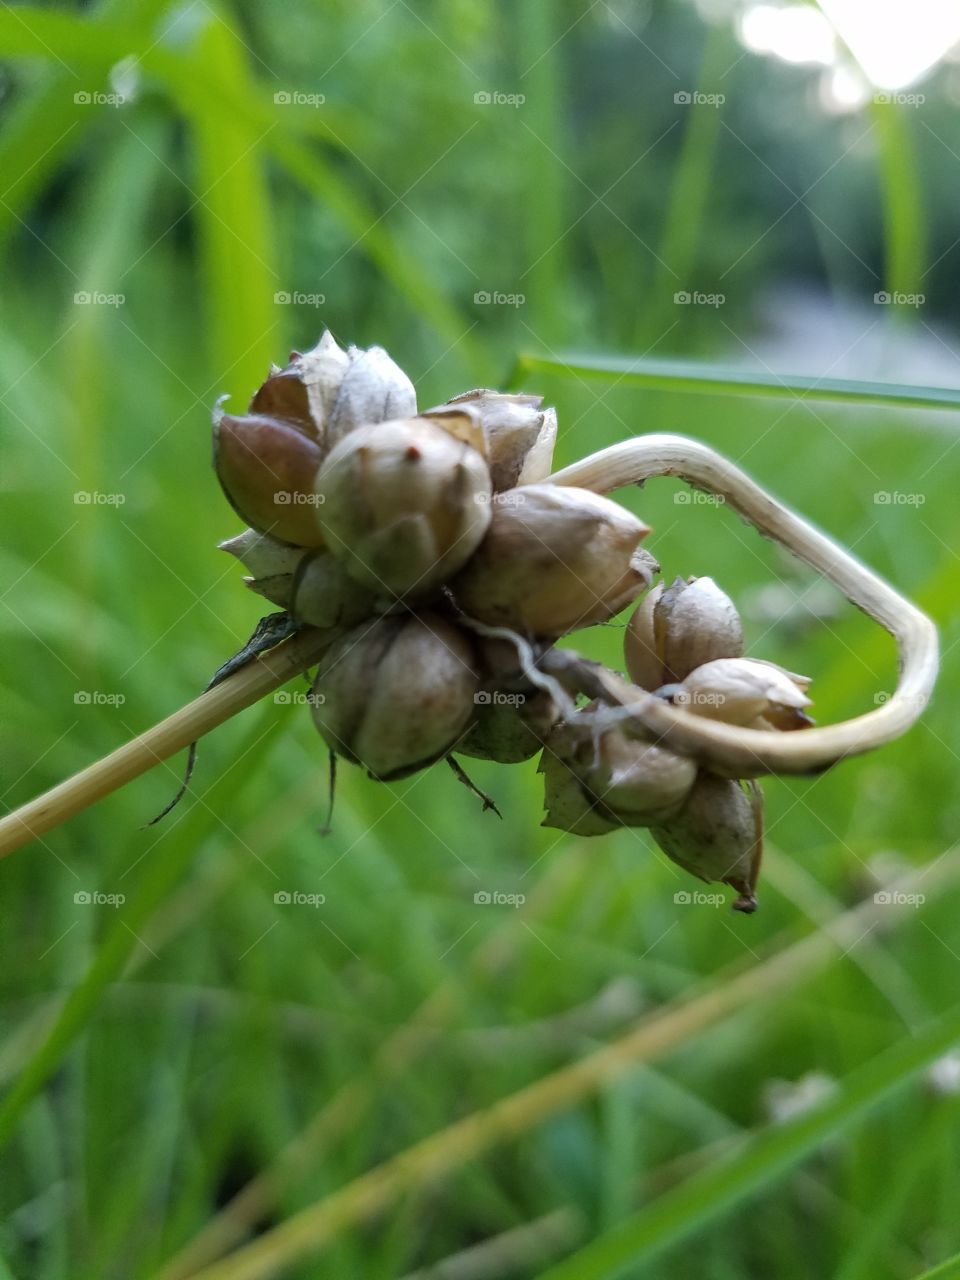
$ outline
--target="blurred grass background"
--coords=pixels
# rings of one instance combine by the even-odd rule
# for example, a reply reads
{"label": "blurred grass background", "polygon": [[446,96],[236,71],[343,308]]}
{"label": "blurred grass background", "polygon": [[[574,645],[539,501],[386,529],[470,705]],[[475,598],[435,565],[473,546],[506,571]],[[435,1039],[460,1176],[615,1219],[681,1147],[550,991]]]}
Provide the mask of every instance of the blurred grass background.
{"label": "blurred grass background", "polygon": [[[744,6],[661,0],[279,4],[102,0],[98,5],[0,9],[0,220],[2,421],[0,759],[4,806],[14,807],[183,704],[250,632],[260,610],[215,544],[238,529],[209,468],[209,407],[222,392],[242,404],[274,360],[331,328],[341,341],[384,344],[415,380],[422,405],[518,374],[560,410],[558,465],[642,430],[678,430],[708,441],[851,548],[939,620],[945,654],[939,697],[905,740],[817,778],[767,782],[770,843],[758,916],[674,901],[692,888],[638,830],[591,842],[543,830],[535,766],[472,768],[505,815],[485,815],[443,767],[387,787],[342,768],[333,835],[321,839],[326,758],[304,706],[268,701],[205,740],[191,798],[158,829],[141,829],[176,788],[176,767],[162,767],[3,864],[0,1275],[41,1280],[191,1276],[392,1277],[579,1276],[900,1280],[960,1249],[955,1010],[960,959],[956,696],[959,593],[956,412],[885,406],[876,380],[956,384],[958,158],[953,150],[960,70],[948,54],[921,83],[923,103],[840,91],[857,69],[842,46],[833,66],[795,65],[743,45]],[[867,710],[896,682],[890,639],[742,525],[666,480],[621,498],[646,517],[666,575],[711,573],[741,604],[752,652],[810,674],[821,723]],[[700,390],[683,373],[657,387],[635,376],[647,360],[673,357],[874,382],[866,404]],[[353,1180],[445,1130],[437,1178],[415,1160],[391,1166],[370,1219]],[[566,1094],[554,1073],[630,1035],[616,1079],[601,1074]],[[508,1123],[488,1114],[477,1148],[453,1124],[523,1090]],[[618,665],[623,621],[575,638],[577,647]],[[216,1217],[239,1226],[205,1242],[249,1248],[204,1271],[220,1248],[186,1249]],[[912,869],[921,904],[873,904],[873,894]],[[478,891],[525,895],[521,909],[474,903]],[[604,378],[572,367],[571,353],[613,361]],[[322,907],[276,903],[282,893],[324,894]],[[879,291],[922,296],[921,304],[874,305]],[[719,305],[675,302],[681,293],[724,296]]]}

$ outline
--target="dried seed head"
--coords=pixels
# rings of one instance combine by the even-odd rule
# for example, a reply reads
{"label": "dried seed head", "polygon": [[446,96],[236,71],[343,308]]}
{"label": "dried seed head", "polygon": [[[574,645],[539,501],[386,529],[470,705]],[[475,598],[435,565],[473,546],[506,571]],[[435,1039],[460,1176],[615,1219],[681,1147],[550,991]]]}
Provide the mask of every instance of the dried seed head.
{"label": "dried seed head", "polygon": [[678,578],[667,588],[659,583],[639,605],[629,621],[625,637],[625,661],[632,680],[641,687],[653,691],[665,684],[683,680],[694,668],[717,658],[739,657],[743,652],[743,636],[739,615],[732,601],[710,577]]}
{"label": "dried seed head", "polygon": [[329,547],[356,580],[374,591],[397,597],[422,596],[450,578],[465,563],[481,541],[490,519],[490,477],[485,461],[476,449],[456,438],[447,427],[425,419],[407,419],[358,428],[332,450],[316,476],[316,489],[322,503],[320,513]]}
{"label": "dried seed head", "polygon": [[572,721],[560,727],[547,741],[545,751],[573,774],[600,814],[619,825],[645,826],[662,821],[677,811],[692,787],[697,771],[694,762],[658,746],[629,737],[617,728],[598,732]]}
{"label": "dried seed head", "polygon": [[322,546],[323,538],[317,519],[313,480],[321,460],[319,446],[295,427],[272,418],[251,414],[236,416],[223,413],[218,404],[213,416],[214,465],[226,497],[238,514],[259,532],[270,534],[275,539],[301,547]]}
{"label": "dried seed head", "polygon": [[810,683],[809,678],[797,675],[767,661],[745,658],[731,658],[711,661],[695,669],[678,685],[671,687],[668,695],[671,702],[701,716],[737,725],[763,729],[793,730],[809,727],[813,722],[803,709],[812,702],[804,691]]}
{"label": "dried seed head", "polygon": [[251,411],[287,421],[317,442],[325,452],[349,431],[358,426],[416,414],[416,393],[409,379],[381,347],[373,347],[366,351],[351,346],[346,352],[338,345],[330,332],[325,331],[316,347],[307,353],[294,352],[285,369],[275,368],[253,398]]}
{"label": "dried seed head", "polygon": [[548,484],[531,484],[494,496],[489,530],[473,558],[451,586],[457,601],[468,615],[489,624],[506,626],[532,636],[556,637],[574,629],[608,620],[651,583],[650,556],[639,553],[639,543],[650,529],[621,506],[590,491]]}
{"label": "dried seed head", "polygon": [[556,411],[551,408],[540,410],[541,396],[522,394],[506,394],[487,389],[475,389],[454,397],[434,413],[451,407],[474,410],[483,432],[486,453],[495,492],[507,490],[516,486],[540,482],[550,474],[557,431]]}
{"label": "dried seed head", "polygon": [[762,850],[762,815],[758,788],[748,795],[739,782],[701,771],[678,813],[663,823],[652,827],[651,833],[662,850],[673,861],[695,876],[707,882],[717,881],[731,885],[741,895],[734,907],[750,912],[756,907],[755,890]]}
{"label": "dried seed head", "polygon": [[340,562],[328,551],[305,553],[291,581],[289,611],[300,621],[319,628],[352,627],[375,614],[375,594],[347,574]]}
{"label": "dried seed head", "polygon": [[457,743],[471,717],[478,682],[471,645],[463,633],[434,613],[394,615],[365,623],[347,633],[323,655],[312,691],[312,714],[321,735],[333,751],[366,768],[372,777],[385,780],[406,776],[446,755]]}
{"label": "dried seed head", "polygon": [[475,694],[475,705],[469,729],[456,748],[457,754],[492,760],[502,763],[516,763],[529,759],[542,748],[544,738],[559,715],[553,700],[547,692],[542,690],[526,695],[499,691],[482,691]]}

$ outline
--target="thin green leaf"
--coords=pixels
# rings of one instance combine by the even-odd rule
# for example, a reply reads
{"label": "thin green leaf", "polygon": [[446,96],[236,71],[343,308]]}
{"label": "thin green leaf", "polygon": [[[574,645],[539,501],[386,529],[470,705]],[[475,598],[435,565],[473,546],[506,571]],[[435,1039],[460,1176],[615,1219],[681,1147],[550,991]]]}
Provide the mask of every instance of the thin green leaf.
{"label": "thin green leaf", "polygon": [[960,1036],[960,1008],[956,1008],[927,1026],[913,1038],[901,1041],[851,1074],[833,1098],[791,1123],[771,1127],[749,1139],[738,1155],[707,1168],[600,1237],[562,1263],[542,1273],[538,1280],[609,1280],[624,1274],[626,1268],[651,1259],[668,1247],[688,1238],[762,1188],[767,1188],[827,1140],[864,1119],[869,1112],[906,1084],[921,1070],[948,1050]]}
{"label": "thin green leaf", "polygon": [[879,382],[776,374],[733,368],[706,362],[612,356],[561,355],[554,358],[540,355],[526,354],[519,357],[507,385],[514,386],[538,373],[581,379],[595,379],[649,389],[696,393],[764,396],[816,401],[830,401],[890,407],[916,407],[936,409],[955,409],[960,407],[960,389]]}

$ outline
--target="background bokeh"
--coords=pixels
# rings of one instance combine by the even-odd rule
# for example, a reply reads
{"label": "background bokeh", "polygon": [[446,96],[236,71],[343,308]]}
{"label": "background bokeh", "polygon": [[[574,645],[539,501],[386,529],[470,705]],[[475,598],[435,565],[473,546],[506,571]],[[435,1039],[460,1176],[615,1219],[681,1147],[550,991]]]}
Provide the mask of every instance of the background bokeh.
{"label": "background bokeh", "polygon": [[[636,830],[589,842],[544,829],[536,764],[472,769],[505,816],[487,815],[444,766],[388,786],[343,767],[332,835],[320,837],[327,781],[324,749],[296,697],[269,699],[205,739],[191,796],[161,827],[142,829],[177,786],[179,761],[161,767],[2,864],[0,1277],[36,1280],[270,1277],[470,1277],[585,1276],[901,1280],[960,1249],[960,1058],[928,1024],[955,1004],[960,968],[956,698],[960,602],[957,411],[885,403],[885,383],[956,386],[960,72],[947,5],[880,5],[864,31],[811,7],[661,0],[246,2],[101,0],[101,4],[0,9],[0,422],[0,789],[10,809],[177,709],[248,636],[261,610],[215,543],[239,530],[210,470],[209,409],[222,393],[242,405],[270,365],[331,328],[340,341],[387,346],[430,405],[470,386],[523,384],[559,407],[559,464],[643,430],[678,430],[708,441],[847,545],[938,619],[945,653],[938,699],[905,740],[816,778],[768,781],[769,847],[757,916],[675,897],[696,889]],[[668,574],[712,574],[740,603],[752,652],[809,674],[821,723],[868,710],[896,684],[893,643],[821,582],[730,516],[665,479],[619,497],[656,527],[649,542]],[[623,619],[572,642],[617,666]],[[620,1071],[557,1075],[608,1044]],[[864,380],[858,403],[817,397],[838,376]],[[764,395],[724,383],[735,366],[767,379]],[[482,894],[523,895],[522,907],[475,901]],[[871,78],[877,46],[895,66]]]}

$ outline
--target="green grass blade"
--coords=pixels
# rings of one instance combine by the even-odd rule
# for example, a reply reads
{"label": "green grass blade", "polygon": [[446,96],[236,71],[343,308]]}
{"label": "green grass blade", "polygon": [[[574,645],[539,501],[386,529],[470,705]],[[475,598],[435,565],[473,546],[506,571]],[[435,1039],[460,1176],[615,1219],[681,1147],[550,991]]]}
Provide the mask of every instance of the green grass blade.
{"label": "green grass blade", "polygon": [[[9,1140],[26,1106],[56,1070],[78,1034],[97,1013],[105,987],[119,977],[138,942],[137,935],[169,893],[179,883],[203,841],[218,822],[218,815],[236,792],[236,778],[228,768],[188,814],[162,852],[153,853],[137,891],[107,932],[82,980],[71,991],[50,1030],[0,1105],[0,1148]],[[265,708],[235,757],[237,763],[242,760],[244,768],[260,765],[284,723],[271,702]]]}
{"label": "green grass blade", "polygon": [[948,1049],[960,1035],[960,1008],[955,1008],[910,1039],[902,1041],[851,1074],[836,1095],[819,1108],[793,1122],[766,1130],[746,1142],[745,1148],[730,1160],[709,1167],[594,1241],[562,1263],[542,1273],[538,1280],[612,1280],[639,1262],[647,1262],[664,1249],[686,1239],[760,1189],[768,1187],[828,1139],[861,1120],[872,1110]]}
{"label": "green grass blade", "polygon": [[960,1252],[916,1277],[915,1280],[956,1280],[960,1275]]}
{"label": "green grass blade", "polygon": [[[873,117],[879,149],[879,173],[884,219],[886,289],[892,294],[912,295],[920,292],[926,256],[922,174],[916,156],[910,129],[905,121],[905,110],[896,104],[874,102]],[[897,307],[894,314],[903,314]]]}
{"label": "green grass blade", "polygon": [[895,407],[954,409],[960,407],[960,389],[794,375],[780,376],[759,371],[745,370],[704,362],[643,358],[565,355],[554,358],[526,353],[519,357],[508,381],[508,386],[516,386],[539,373],[582,379],[602,380],[651,390],[732,395],[750,395]]}

